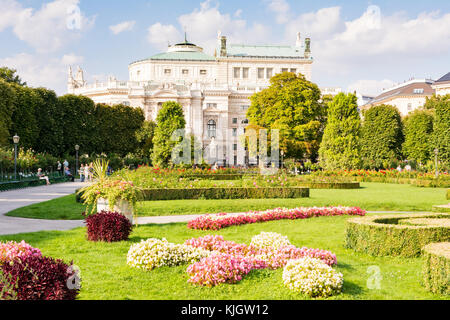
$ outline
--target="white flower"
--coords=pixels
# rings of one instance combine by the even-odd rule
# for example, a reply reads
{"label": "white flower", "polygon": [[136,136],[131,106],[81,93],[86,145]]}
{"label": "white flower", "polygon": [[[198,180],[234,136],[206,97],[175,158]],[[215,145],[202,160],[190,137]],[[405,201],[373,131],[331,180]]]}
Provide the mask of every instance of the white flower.
{"label": "white flower", "polygon": [[260,248],[265,248],[270,247],[276,249],[278,249],[285,246],[291,245],[291,244],[287,236],[284,236],[280,234],[273,232],[261,232],[260,234],[253,237],[252,236],[251,245]]}

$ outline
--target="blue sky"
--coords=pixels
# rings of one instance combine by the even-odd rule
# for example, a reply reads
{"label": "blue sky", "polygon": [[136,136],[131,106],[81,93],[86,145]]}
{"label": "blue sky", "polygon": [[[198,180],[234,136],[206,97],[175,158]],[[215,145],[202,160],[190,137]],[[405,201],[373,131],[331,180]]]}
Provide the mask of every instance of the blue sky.
{"label": "blue sky", "polygon": [[[0,0],[0,64],[18,69],[23,79],[33,86],[46,86],[56,90],[60,95],[65,93],[67,67],[80,65],[86,72],[87,81],[104,80],[109,74],[126,81],[128,74],[127,66],[131,62],[165,50],[167,43],[182,40],[185,27],[189,39],[212,53],[218,29],[228,37],[230,42],[278,44],[294,44],[296,31],[311,37],[314,58],[313,79],[319,86],[337,86],[347,90],[357,90],[366,94],[376,94],[382,89],[411,78],[437,78],[450,71],[450,0],[413,1],[397,0],[348,1],[256,0],[239,1],[233,0],[186,1],[174,0],[132,0],[126,1],[108,0]],[[74,22],[74,28],[68,28],[67,20]],[[79,18],[70,20],[77,15],[77,7],[80,14]]]}

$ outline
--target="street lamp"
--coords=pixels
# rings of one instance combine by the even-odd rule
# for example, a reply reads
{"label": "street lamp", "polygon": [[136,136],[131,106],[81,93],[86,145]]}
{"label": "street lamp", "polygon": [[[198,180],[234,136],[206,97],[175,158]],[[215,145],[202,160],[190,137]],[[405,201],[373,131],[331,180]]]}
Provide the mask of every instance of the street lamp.
{"label": "street lamp", "polygon": [[80,146],[79,145],[75,145],[76,155],[76,164],[75,170],[74,172],[76,178],[78,171],[78,152],[80,148]]}
{"label": "street lamp", "polygon": [[16,181],[17,179],[17,146],[20,140],[20,137],[16,134],[13,138],[15,154],[14,163],[14,175]]}
{"label": "street lamp", "polygon": [[435,159],[435,167],[436,171],[435,175],[437,179],[439,177],[438,162],[438,157],[439,149],[437,148],[434,149]]}

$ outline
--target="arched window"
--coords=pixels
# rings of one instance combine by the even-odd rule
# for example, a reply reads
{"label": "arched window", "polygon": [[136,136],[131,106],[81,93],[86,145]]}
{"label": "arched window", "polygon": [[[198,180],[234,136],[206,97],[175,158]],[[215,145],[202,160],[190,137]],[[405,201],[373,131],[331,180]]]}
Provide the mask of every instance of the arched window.
{"label": "arched window", "polygon": [[213,120],[209,120],[207,126],[208,134],[208,138],[216,137],[216,122]]}

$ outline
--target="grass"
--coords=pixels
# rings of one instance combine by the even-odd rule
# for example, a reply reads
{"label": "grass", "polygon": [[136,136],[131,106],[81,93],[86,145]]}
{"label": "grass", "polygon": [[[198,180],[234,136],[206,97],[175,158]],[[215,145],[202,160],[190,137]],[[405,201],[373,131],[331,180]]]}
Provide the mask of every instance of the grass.
{"label": "grass", "polygon": [[[197,214],[224,212],[242,212],[252,210],[264,210],[278,207],[317,206],[343,205],[348,206],[357,206],[370,211],[431,211],[433,205],[447,204],[446,195],[446,189],[438,188],[420,188],[405,184],[367,183],[362,183],[360,189],[341,190],[331,189],[310,189],[310,198],[294,199],[243,199],[221,200],[185,200],[163,201],[147,201],[138,203],[138,216],[151,216]],[[75,202],[75,195],[65,197],[17,209],[7,214],[9,216],[42,219],[54,219],[71,220],[82,219],[81,214],[84,210],[84,206]]]}
{"label": "grass", "polygon": [[[190,238],[213,234],[223,235],[225,239],[249,243],[252,236],[264,231],[277,232],[288,236],[293,245],[330,250],[338,256],[337,270],[344,275],[343,293],[329,299],[446,299],[428,292],[421,286],[421,274],[422,258],[414,258],[374,257],[344,248],[346,217],[324,217],[293,221],[287,220],[231,227],[215,232],[207,232],[187,229],[186,224],[154,225],[140,226],[134,230],[129,241],[111,244],[87,242],[85,238],[85,227],[63,232],[44,232],[5,236],[0,236],[0,241],[9,240],[19,241],[24,240],[32,245],[41,249],[44,254],[63,259],[68,262],[72,261],[81,268],[82,288],[79,298],[96,300],[117,299],[122,300],[133,299],[164,300],[180,299],[191,300],[228,299],[238,300],[267,299],[309,299],[304,296],[294,294],[282,285],[282,270],[255,270],[236,285],[225,284],[212,288],[195,287],[187,282],[186,265],[177,267],[164,267],[148,272],[132,269],[126,265],[126,255],[131,244],[152,237],[159,238],[166,237],[170,242],[181,243]],[[370,266],[379,267],[381,275],[380,289],[369,289],[367,284],[372,275]]]}

